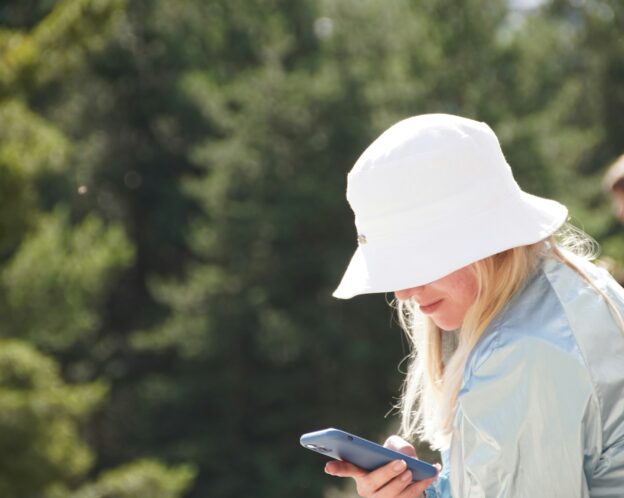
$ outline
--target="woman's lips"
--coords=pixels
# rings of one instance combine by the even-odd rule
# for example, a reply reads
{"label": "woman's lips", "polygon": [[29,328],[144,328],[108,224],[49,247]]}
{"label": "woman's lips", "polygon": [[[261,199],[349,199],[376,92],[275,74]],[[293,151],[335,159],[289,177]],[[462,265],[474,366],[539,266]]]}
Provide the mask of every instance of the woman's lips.
{"label": "woman's lips", "polygon": [[420,311],[424,314],[430,314],[436,311],[437,308],[439,307],[443,300],[441,298],[440,300],[432,302],[432,303],[425,305],[419,305],[419,307]]}

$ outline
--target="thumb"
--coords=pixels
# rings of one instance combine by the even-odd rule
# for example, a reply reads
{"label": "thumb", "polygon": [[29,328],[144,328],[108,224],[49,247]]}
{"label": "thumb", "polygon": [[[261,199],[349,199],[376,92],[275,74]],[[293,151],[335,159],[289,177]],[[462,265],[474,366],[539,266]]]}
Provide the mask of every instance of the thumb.
{"label": "thumb", "polygon": [[414,446],[396,434],[388,438],[384,443],[384,447],[391,449],[412,457],[417,457],[417,455]]}

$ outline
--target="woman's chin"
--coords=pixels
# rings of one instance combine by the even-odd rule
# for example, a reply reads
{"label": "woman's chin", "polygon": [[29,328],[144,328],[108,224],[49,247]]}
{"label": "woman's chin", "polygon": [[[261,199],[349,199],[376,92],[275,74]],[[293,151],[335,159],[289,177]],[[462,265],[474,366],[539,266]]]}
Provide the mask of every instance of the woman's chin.
{"label": "woman's chin", "polygon": [[446,331],[455,331],[461,327],[461,322],[459,323],[455,320],[449,319],[445,317],[440,317],[432,316],[430,317],[433,321],[441,330]]}

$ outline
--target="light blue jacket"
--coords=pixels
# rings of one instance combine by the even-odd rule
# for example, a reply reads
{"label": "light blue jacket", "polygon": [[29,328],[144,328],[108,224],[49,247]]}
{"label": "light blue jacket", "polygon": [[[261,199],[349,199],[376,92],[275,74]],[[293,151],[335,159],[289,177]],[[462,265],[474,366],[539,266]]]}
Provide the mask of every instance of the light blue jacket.
{"label": "light blue jacket", "polygon": [[[466,365],[455,416],[451,446],[443,455],[443,473],[427,491],[427,497],[448,498],[624,498],[624,333],[620,330],[603,299],[573,269],[548,257],[537,272],[494,319],[471,354]],[[624,291],[608,273],[587,262],[577,262],[608,295],[624,317]]]}

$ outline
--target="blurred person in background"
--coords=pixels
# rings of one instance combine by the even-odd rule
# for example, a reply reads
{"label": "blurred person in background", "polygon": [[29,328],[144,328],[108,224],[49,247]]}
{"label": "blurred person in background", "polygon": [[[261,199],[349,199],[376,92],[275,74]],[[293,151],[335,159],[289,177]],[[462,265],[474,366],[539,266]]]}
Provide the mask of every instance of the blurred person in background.
{"label": "blurred person in background", "polygon": [[[624,155],[621,155],[607,170],[603,177],[602,187],[605,192],[609,194],[612,204],[612,211],[613,215],[620,224],[624,224]],[[624,283],[624,269],[618,259],[622,257],[621,249],[616,248],[612,254],[621,256],[616,258],[603,255],[600,259],[599,264],[610,272],[622,286]],[[614,235],[619,238],[621,237],[621,227],[617,226],[613,226],[610,231]]]}
{"label": "blurred person in background", "polygon": [[614,215],[620,222],[624,223],[624,155],[621,155],[609,168],[605,174],[603,180],[603,189],[610,194],[612,198]]}
{"label": "blurred person in background", "polygon": [[400,404],[403,432],[386,440],[386,445],[415,457],[414,447],[407,441],[419,438],[442,452],[443,468],[435,480],[415,482],[400,459],[369,473],[347,462],[331,461],[324,467],[327,474],[354,478],[359,496],[380,498],[453,497],[624,497],[624,291],[606,271],[588,262],[589,254],[582,254],[583,236],[566,225],[567,208],[558,202],[524,193],[516,183],[495,134],[486,124],[455,116],[436,114],[412,117],[395,124],[374,141],[356,162],[348,177],[347,197],[355,215],[358,247],[334,296],[345,299],[361,294],[394,292],[400,320],[413,348]]}

